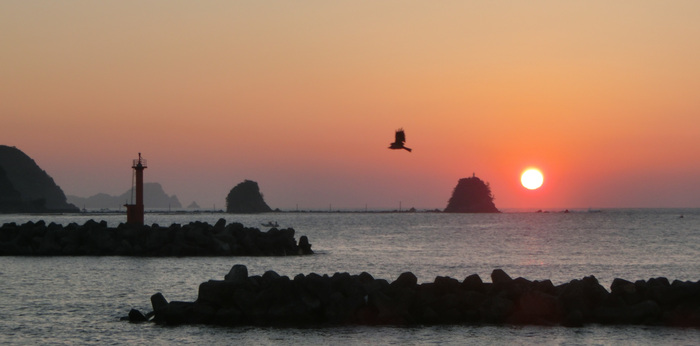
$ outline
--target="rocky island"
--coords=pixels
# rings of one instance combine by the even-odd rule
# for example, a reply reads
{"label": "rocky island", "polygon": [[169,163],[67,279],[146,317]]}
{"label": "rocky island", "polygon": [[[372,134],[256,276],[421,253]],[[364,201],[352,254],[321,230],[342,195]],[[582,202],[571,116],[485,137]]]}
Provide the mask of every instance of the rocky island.
{"label": "rocky island", "polygon": [[256,181],[246,180],[232,188],[226,198],[227,209],[226,209],[227,213],[258,213],[271,212],[272,210],[266,203]]}
{"label": "rocky island", "polygon": [[300,274],[290,278],[271,271],[249,277],[247,267],[235,264],[223,280],[210,280],[200,284],[197,299],[193,302],[167,301],[161,293],[152,294],[151,301],[153,311],[145,314],[133,308],[123,320],[134,322],[153,321],[163,325],[204,324],[231,326],[245,325],[305,327],[348,325],[387,325],[406,326],[447,324],[532,325],[558,325],[575,327],[593,323],[609,325],[623,324],[700,327],[700,282],[670,281],[663,277],[634,281],[615,279],[608,292],[593,275],[555,286],[550,280],[532,281],[520,277],[513,279],[501,269],[493,270],[490,282],[485,282],[476,274],[469,275],[462,281],[449,277],[439,276],[432,282],[418,284],[415,274],[408,272],[403,273],[393,282],[375,278],[366,272],[356,275],[337,273],[332,275]]}
{"label": "rocky island", "polygon": [[452,213],[499,213],[493,201],[493,197],[489,185],[474,175],[472,177],[460,179],[452,194],[447,206],[444,211]]}

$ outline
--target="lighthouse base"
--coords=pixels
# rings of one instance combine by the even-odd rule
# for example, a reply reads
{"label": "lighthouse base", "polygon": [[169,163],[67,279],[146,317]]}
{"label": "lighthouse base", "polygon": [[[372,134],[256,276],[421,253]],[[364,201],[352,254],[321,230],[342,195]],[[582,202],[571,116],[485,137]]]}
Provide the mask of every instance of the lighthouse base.
{"label": "lighthouse base", "polygon": [[144,225],[144,206],[135,204],[126,204],[125,206],[127,209],[127,223],[137,225]]}

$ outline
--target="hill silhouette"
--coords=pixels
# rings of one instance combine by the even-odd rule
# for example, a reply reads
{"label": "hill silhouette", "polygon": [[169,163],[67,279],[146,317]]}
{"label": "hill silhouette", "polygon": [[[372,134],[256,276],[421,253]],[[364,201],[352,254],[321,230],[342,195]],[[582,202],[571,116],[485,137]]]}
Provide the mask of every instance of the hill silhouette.
{"label": "hill silhouette", "polygon": [[15,147],[0,145],[0,212],[6,213],[47,212],[78,212],[79,210],[75,205],[69,204],[63,191],[46,172],[39,167],[36,162],[23,152]]}
{"label": "hill silhouette", "polygon": [[495,206],[489,184],[484,182],[476,176],[467,178],[463,178],[459,180],[457,185],[454,190],[446,208],[444,212],[461,213],[498,213],[499,211]]}
{"label": "hill silhouette", "polygon": [[[132,190],[130,189],[118,196],[114,196],[104,193],[100,193],[86,198],[68,195],[68,201],[82,208],[91,209],[118,209],[122,208],[124,204],[132,202]],[[146,208],[157,209],[171,208],[178,209],[183,208],[176,195],[168,196],[162,187],[159,183],[152,182],[150,183],[144,183],[144,205]]]}
{"label": "hill silhouette", "polygon": [[265,202],[261,193],[257,182],[249,180],[245,180],[245,181],[232,188],[226,198],[227,207],[226,211],[229,213],[254,213],[271,212],[272,210]]}
{"label": "hill silhouette", "polygon": [[21,194],[14,187],[12,183],[9,179],[4,169],[0,165],[0,212],[9,213],[28,211],[31,206],[31,204],[22,201]]}

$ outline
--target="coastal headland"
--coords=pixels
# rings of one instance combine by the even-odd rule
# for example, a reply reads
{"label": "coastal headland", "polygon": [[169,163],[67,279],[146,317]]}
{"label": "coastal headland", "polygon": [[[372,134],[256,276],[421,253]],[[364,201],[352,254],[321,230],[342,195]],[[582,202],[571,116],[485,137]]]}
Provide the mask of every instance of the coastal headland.
{"label": "coastal headland", "polygon": [[210,280],[200,284],[197,299],[193,302],[167,301],[163,294],[157,292],[151,296],[152,311],[145,314],[133,308],[123,320],[134,322],[152,321],[163,325],[204,324],[231,326],[249,325],[298,327],[348,325],[436,325],[440,324],[537,325],[557,325],[576,327],[588,324],[620,325],[625,324],[685,327],[700,327],[700,282],[670,281],[663,277],[633,282],[618,278],[613,281],[608,292],[593,275],[555,286],[550,280],[532,281],[520,277],[513,279],[501,269],[493,270],[490,283],[484,282],[477,274],[469,275],[462,281],[449,277],[439,276],[432,282],[419,284],[415,275],[410,272],[403,273],[393,282],[375,278],[366,272],[356,275],[337,273],[331,275],[299,274],[292,278],[268,271],[261,275],[248,276],[248,268],[241,264],[233,266],[223,280]]}
{"label": "coastal headland", "polygon": [[167,257],[202,256],[280,256],[313,254],[307,236],[301,236],[298,243],[295,239],[295,230],[291,228],[279,229],[274,227],[264,232],[256,228],[245,227],[239,223],[228,223],[222,218],[213,225],[203,222],[192,222],[184,225],[176,224],[165,227],[157,225],[135,225],[123,223],[115,227],[108,227],[105,221],[98,222],[90,219],[82,225],[71,223],[65,226],[54,223],[47,224],[43,221],[29,222],[24,224],[6,223],[0,229],[0,256],[144,256]]}

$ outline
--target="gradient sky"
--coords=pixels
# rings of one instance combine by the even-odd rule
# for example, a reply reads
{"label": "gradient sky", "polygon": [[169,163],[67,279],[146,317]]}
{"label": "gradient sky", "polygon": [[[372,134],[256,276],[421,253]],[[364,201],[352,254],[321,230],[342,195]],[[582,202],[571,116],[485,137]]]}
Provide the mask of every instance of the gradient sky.
{"label": "gradient sky", "polygon": [[[148,161],[145,181],[161,183],[167,193],[177,195],[184,207],[194,200],[204,208],[225,208],[225,196],[232,187],[246,179],[257,181],[271,208],[327,209],[444,208],[458,179],[475,175],[490,183],[497,208],[700,207],[700,1],[153,1],[4,1],[0,2],[0,144],[15,146],[34,159],[67,194],[85,197],[101,192],[117,195],[131,187],[131,162],[141,152]],[[520,172],[533,165],[545,174],[544,186],[531,192],[520,185]],[[411,153],[386,149],[398,127],[404,127]]]}

